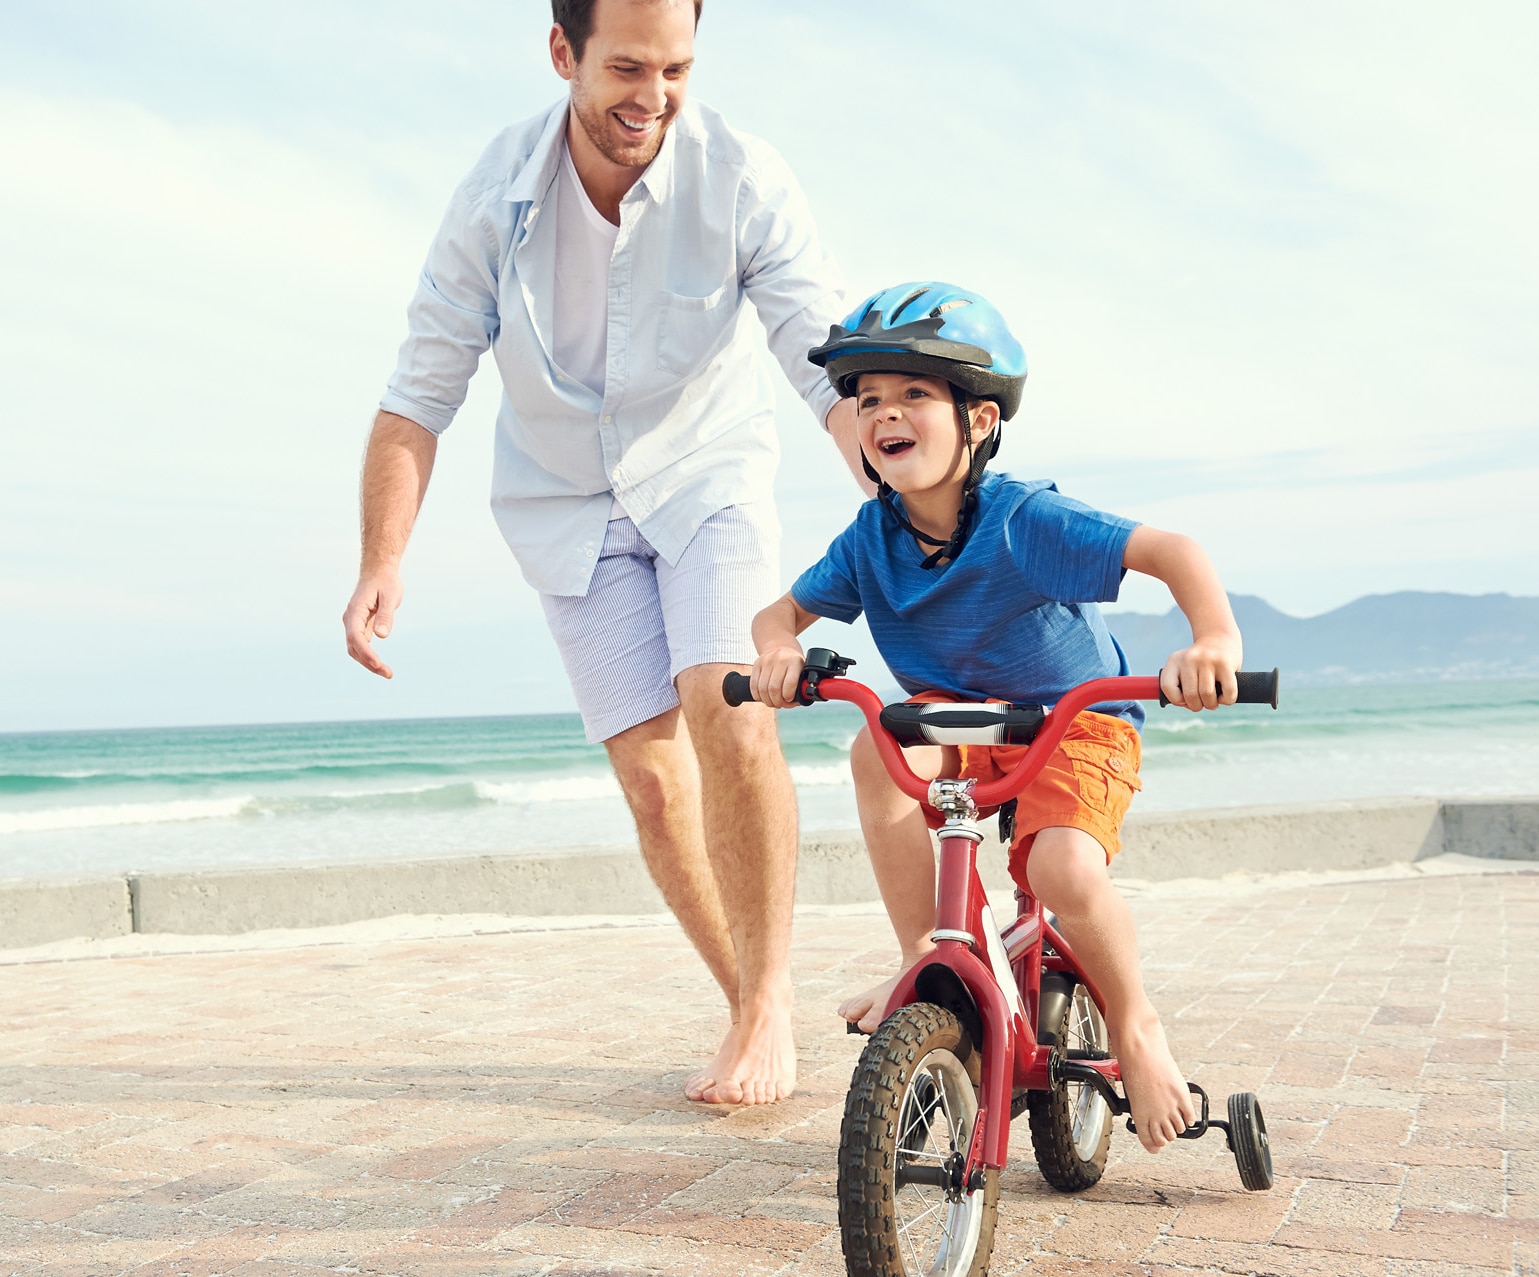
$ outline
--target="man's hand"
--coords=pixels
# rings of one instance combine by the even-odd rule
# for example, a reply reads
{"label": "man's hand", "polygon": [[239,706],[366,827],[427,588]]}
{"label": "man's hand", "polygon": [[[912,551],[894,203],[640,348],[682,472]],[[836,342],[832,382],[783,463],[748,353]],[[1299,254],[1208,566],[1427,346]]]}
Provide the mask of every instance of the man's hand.
{"label": "man's hand", "polygon": [[796,695],[805,663],[804,651],[793,639],[765,649],[757,658],[750,676],[751,690],[756,700],[772,708],[784,708],[796,703]]}
{"label": "man's hand", "polygon": [[361,488],[361,566],[358,584],[342,616],[349,655],[369,671],[389,680],[394,674],[372,648],[372,640],[389,636],[403,593],[398,567],[431,473],[438,437],[413,421],[381,410],[376,418],[365,455]]}
{"label": "man's hand", "polygon": [[387,679],[393,678],[393,670],[382,661],[371,645],[375,636],[383,640],[391,633],[395,612],[402,600],[403,590],[399,574],[392,570],[378,570],[362,576],[342,616],[348,654],[369,671]]}
{"label": "man's hand", "polygon": [[1237,698],[1237,683],[1235,675],[1241,660],[1241,650],[1238,640],[1224,636],[1199,640],[1170,656],[1160,674],[1161,690],[1169,702],[1196,711],[1215,708],[1220,704],[1234,704]]}

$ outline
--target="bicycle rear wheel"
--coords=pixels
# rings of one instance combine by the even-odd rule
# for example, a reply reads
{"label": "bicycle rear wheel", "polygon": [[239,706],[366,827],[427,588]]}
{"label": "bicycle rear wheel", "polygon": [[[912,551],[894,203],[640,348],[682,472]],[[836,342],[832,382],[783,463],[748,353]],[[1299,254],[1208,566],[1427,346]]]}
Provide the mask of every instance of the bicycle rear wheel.
{"label": "bicycle rear wheel", "polygon": [[839,1220],[848,1273],[855,1277],[976,1277],[986,1273],[992,1251],[998,1205],[997,1171],[987,1168],[975,1188],[962,1183],[963,1168],[977,1118],[979,1058],[954,1015],[935,1005],[911,1004],[890,1015],[869,1039],[853,1075],[841,1131],[838,1179]]}
{"label": "bicycle rear wheel", "polygon": [[[1046,1182],[1061,1192],[1077,1192],[1093,1186],[1102,1177],[1108,1156],[1113,1117],[1110,1107],[1094,1087],[1078,1082],[1060,1082],[1048,1091],[1032,1091],[1027,1094],[1030,1133],[1037,1164]],[[1105,1057],[1109,1041],[1104,1020],[1084,984],[1076,983],[1070,996],[1054,1003],[1062,1008],[1052,1024],[1042,1024],[1038,1032],[1043,1043],[1056,1043],[1065,1054],[1082,1051]],[[1044,1010],[1049,1003],[1044,995]]]}

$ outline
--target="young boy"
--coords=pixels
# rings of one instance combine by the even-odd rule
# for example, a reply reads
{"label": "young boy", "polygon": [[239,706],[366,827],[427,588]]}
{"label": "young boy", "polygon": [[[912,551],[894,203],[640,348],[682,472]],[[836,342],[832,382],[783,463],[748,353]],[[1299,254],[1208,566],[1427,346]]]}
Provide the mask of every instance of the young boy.
{"label": "young boy", "polygon": [[[908,693],[926,699],[1054,703],[1069,687],[1095,677],[1128,672],[1095,603],[1114,600],[1126,569],[1163,580],[1190,623],[1194,642],[1166,662],[1161,686],[1169,701],[1197,710],[1235,701],[1241,642],[1224,590],[1208,557],[1194,541],[1100,512],[1058,494],[1053,485],[984,473],[1005,420],[1018,408],[1026,373],[1024,355],[997,311],[979,295],[944,284],[912,282],[873,295],[809,355],[842,395],[856,397],[859,442],[878,494],[784,597],[757,614],[752,631],[759,656],[751,676],[755,698],[777,708],[791,703],[804,662],[797,636],[820,616],[851,622],[864,611],[882,657]],[[1142,1144],[1156,1152],[1196,1119],[1190,1096],[1142,985],[1131,913],[1108,877],[1108,862],[1120,847],[1119,828],[1138,782],[1140,707],[1135,703],[1103,704],[1077,718],[1042,774],[1020,797],[1009,867],[1014,880],[1043,901],[1106,998],[1107,1025]],[[858,806],[877,881],[901,948],[900,974],[841,1005],[838,1012],[868,1032],[880,1021],[898,978],[934,947],[935,865],[929,833],[918,805],[897,790],[864,730],[851,749]],[[909,762],[920,775],[993,777],[1001,761],[991,747],[927,747],[908,750]]]}

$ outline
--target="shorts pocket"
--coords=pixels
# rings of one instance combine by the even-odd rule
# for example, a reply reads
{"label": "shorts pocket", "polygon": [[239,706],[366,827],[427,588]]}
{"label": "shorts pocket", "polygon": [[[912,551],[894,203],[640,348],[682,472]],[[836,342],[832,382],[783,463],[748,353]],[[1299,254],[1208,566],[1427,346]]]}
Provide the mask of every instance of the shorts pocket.
{"label": "shorts pocket", "polygon": [[707,296],[691,296],[660,290],[658,294],[659,323],[658,362],[661,367],[676,374],[689,373],[704,365],[723,345],[737,315],[737,292],[735,280],[728,280]]}
{"label": "shorts pocket", "polygon": [[1130,806],[1135,791],[1142,787],[1134,768],[1122,754],[1098,742],[1078,740],[1064,742],[1061,747],[1071,764],[1082,802],[1091,809],[1120,819]]}

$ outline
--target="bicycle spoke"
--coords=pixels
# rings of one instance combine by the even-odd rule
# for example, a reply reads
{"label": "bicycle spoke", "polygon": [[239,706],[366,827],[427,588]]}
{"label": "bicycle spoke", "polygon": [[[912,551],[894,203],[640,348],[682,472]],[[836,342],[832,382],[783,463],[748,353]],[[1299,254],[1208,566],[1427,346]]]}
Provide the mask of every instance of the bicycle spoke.
{"label": "bicycle spoke", "polygon": [[[929,1206],[911,1221],[899,1223],[898,1233],[908,1247],[913,1260],[913,1267],[917,1273],[921,1268],[921,1262],[913,1234],[918,1224],[946,1204],[944,1197],[939,1202]],[[929,1236],[933,1236],[933,1231],[923,1239],[923,1250],[929,1252]],[[925,1200],[922,1193],[915,1192],[921,1201]]]}
{"label": "bicycle spoke", "polygon": [[[902,1231],[906,1233],[913,1229],[926,1218],[948,1205],[943,1195],[941,1200],[927,1207],[924,1211],[906,1223],[900,1226]],[[924,1201],[923,1194],[916,1194]]]}

